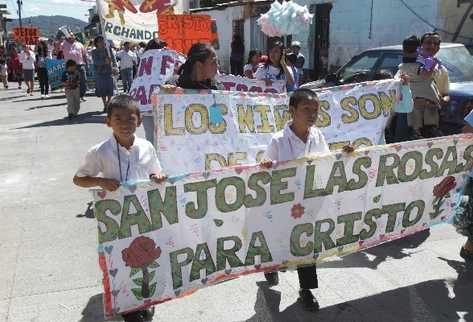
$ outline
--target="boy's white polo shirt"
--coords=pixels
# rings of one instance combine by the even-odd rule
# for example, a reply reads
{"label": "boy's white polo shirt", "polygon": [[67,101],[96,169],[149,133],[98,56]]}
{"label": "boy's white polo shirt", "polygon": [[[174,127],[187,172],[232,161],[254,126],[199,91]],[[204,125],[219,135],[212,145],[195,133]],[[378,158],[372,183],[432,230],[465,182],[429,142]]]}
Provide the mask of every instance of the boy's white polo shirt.
{"label": "boy's white polo shirt", "polygon": [[317,128],[313,126],[310,129],[309,135],[305,144],[299,137],[297,137],[289,126],[293,123],[287,123],[284,128],[284,129],[274,134],[265,154],[265,159],[276,161],[286,161],[298,159],[298,158],[312,154],[325,154],[330,152],[329,148],[321,131]]}
{"label": "boy's white polo shirt", "polygon": [[[135,136],[134,142],[129,150],[118,144],[116,139],[112,136],[111,138],[96,145],[88,151],[84,162],[75,175],[79,177],[84,177],[88,176],[93,177],[100,176],[104,178],[114,179],[122,182],[129,181],[143,180],[148,179],[151,174],[157,174],[161,173],[161,168],[156,151],[152,144],[148,141]],[[119,164],[121,164],[121,173],[122,178],[120,178],[120,169]],[[127,169],[128,167],[128,177],[126,177]],[[120,155],[120,161],[119,163],[118,152]]]}

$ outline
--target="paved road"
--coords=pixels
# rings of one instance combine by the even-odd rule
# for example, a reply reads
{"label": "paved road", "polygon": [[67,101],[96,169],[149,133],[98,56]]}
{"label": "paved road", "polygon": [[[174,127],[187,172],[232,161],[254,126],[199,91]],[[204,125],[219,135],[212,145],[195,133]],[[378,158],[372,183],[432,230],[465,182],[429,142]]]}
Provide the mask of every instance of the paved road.
{"label": "paved road", "polygon": [[[100,275],[96,250],[97,240],[96,225],[89,207],[90,195],[86,190],[73,187],[72,176],[85,152],[89,147],[110,135],[110,131],[103,124],[104,116],[98,112],[102,107],[98,99],[90,97],[81,107],[81,117],[71,123],[66,120],[65,97],[59,93],[47,100],[40,100],[38,94],[27,98],[18,90],[0,91],[0,321],[75,321],[88,322],[103,321]],[[298,288],[297,274],[290,272],[281,274],[280,285],[268,289],[261,274],[244,277],[200,291],[189,297],[157,306],[154,321],[379,321],[473,321],[473,271],[467,269],[457,253],[464,239],[448,225],[442,225],[422,234],[375,248],[369,251],[334,260],[321,266],[319,270],[320,289],[316,293],[322,308],[318,314],[309,314],[302,311],[296,301]]]}

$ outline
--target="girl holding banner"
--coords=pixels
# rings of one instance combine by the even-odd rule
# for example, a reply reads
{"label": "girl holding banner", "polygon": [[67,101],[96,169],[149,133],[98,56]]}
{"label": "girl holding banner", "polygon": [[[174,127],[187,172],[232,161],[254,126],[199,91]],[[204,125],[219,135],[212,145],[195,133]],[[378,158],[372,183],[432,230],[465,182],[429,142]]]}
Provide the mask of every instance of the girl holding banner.
{"label": "girl holding banner", "polygon": [[[286,124],[284,129],[274,134],[265,154],[266,161],[262,162],[263,167],[271,167],[273,161],[286,161],[295,160],[301,157],[311,154],[323,154],[330,153],[329,147],[322,133],[318,128],[314,127],[318,115],[319,103],[317,96],[312,90],[306,89],[298,89],[291,95],[289,103],[289,109],[292,116],[292,122]],[[319,306],[310,289],[318,288],[318,282],[316,269],[315,265],[303,266],[297,268],[300,286],[299,295],[299,300],[306,310],[314,312],[319,310]],[[279,283],[278,272],[265,273],[265,277],[270,285],[276,285]]]}
{"label": "girl holding banner", "polygon": [[217,90],[218,86],[214,79],[218,71],[218,61],[216,53],[211,44],[195,43],[189,50],[186,61],[180,68],[178,73],[179,75],[177,86],[187,89],[212,89]]}

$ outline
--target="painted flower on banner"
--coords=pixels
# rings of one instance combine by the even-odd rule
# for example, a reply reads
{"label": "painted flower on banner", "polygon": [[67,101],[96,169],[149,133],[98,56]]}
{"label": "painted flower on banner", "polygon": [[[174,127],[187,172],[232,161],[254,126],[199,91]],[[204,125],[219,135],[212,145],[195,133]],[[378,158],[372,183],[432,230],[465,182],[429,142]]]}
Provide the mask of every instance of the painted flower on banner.
{"label": "painted flower on banner", "polygon": [[108,5],[108,11],[105,17],[109,19],[115,17],[115,12],[117,12],[120,20],[120,25],[125,25],[126,23],[124,15],[125,10],[127,10],[135,14],[138,12],[135,7],[131,0],[105,0],[105,1]]}
{"label": "painted flower on banner", "polygon": [[[161,248],[155,244],[154,240],[144,236],[140,236],[133,240],[129,247],[122,250],[122,258],[125,263],[125,265],[131,267],[131,271],[130,276],[135,284],[142,287],[140,288],[133,288],[132,291],[135,297],[139,300],[152,297],[156,290],[156,283],[151,283],[155,275],[155,271],[150,271],[150,269],[155,269],[160,266],[156,261],[161,255]],[[141,271],[143,277],[135,277]]]}
{"label": "painted flower on banner", "polygon": [[143,0],[140,7],[140,11],[144,13],[155,12],[153,11],[158,11],[158,13],[163,13],[167,10],[173,5],[173,1],[171,0]]}
{"label": "painted flower on banner", "polygon": [[304,207],[299,203],[295,204],[294,204],[291,210],[291,216],[295,219],[301,218],[304,215],[305,211],[305,207]]}
{"label": "painted flower on banner", "polygon": [[430,217],[433,219],[437,218],[445,209],[441,209],[445,201],[443,199],[451,197],[450,191],[456,187],[456,182],[455,177],[451,176],[447,176],[438,184],[434,186],[433,190],[433,194],[435,197],[432,204],[434,211],[430,213]]}

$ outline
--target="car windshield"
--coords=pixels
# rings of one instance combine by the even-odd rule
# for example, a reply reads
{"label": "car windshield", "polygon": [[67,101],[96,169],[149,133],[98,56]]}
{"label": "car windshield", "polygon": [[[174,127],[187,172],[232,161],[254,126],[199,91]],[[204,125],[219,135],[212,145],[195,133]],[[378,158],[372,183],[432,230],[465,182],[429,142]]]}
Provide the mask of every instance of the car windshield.
{"label": "car windshield", "polygon": [[449,73],[449,77],[451,82],[460,82],[473,81],[473,58],[468,51],[464,46],[460,46],[454,47],[441,48],[437,55],[441,62],[447,69]]}

